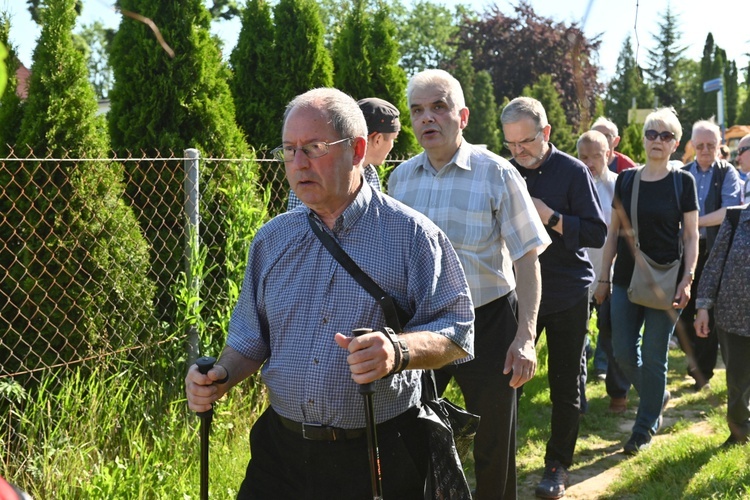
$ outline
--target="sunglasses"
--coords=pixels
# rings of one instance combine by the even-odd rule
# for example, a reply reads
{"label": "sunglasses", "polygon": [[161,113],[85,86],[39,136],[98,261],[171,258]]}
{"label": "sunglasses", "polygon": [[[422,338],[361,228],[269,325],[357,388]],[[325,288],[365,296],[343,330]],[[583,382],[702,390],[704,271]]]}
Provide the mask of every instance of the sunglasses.
{"label": "sunglasses", "polygon": [[658,138],[660,138],[662,142],[667,142],[672,140],[675,138],[675,134],[671,132],[667,131],[660,132],[651,129],[644,132],[644,137],[650,141],[654,141]]}
{"label": "sunglasses", "polygon": [[738,148],[737,152],[737,156],[739,156],[743,154],[746,151],[750,150],[750,146],[746,146]]}

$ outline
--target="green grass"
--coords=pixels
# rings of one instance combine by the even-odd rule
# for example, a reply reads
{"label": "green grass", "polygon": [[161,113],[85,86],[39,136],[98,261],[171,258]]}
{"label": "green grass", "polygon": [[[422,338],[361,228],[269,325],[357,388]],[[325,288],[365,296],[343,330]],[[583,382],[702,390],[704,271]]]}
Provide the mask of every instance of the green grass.
{"label": "green grass", "polygon": [[[5,417],[0,432],[0,445],[4,451],[0,473],[39,499],[150,499],[199,498],[199,419],[186,409],[182,372],[153,378],[127,364],[116,368],[98,369],[92,373],[72,372],[63,380],[53,379],[27,394],[6,384],[0,388],[0,399]],[[634,458],[619,453],[630,432],[639,396],[631,390],[628,412],[617,417],[606,412],[608,402],[603,383],[588,384],[589,411],[582,419],[571,479],[570,496],[584,479],[613,473],[586,498],[624,498],[641,499],[702,498],[729,499],[750,497],[750,445],[725,451],[718,448],[728,434],[724,420],[726,395],[723,370],[719,370],[711,381],[713,391],[694,393],[685,372],[686,360],[680,351],[671,351],[668,385],[673,397],[665,414],[665,426],[649,449]],[[252,379],[238,387],[216,407],[211,440],[211,498],[234,498],[249,458],[248,431],[266,403],[264,394]],[[540,364],[536,377],[526,385],[519,409],[518,449],[519,497],[533,499],[533,490],[541,475],[546,441],[549,436],[550,403],[546,380],[546,346],[543,337],[538,346]],[[460,392],[451,385],[448,398],[461,402]],[[466,463],[467,476],[473,481],[473,463]],[[52,381],[60,385],[55,391],[49,390]]]}

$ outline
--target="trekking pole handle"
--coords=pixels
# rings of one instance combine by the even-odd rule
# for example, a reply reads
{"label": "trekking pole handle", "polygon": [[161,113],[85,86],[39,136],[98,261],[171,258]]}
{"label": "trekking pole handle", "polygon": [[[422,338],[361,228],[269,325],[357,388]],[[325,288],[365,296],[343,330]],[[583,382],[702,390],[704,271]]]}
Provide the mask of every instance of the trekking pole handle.
{"label": "trekking pole handle", "polygon": [[[196,364],[200,373],[205,375],[213,367],[216,362],[216,357],[204,356],[196,359]],[[201,412],[196,413],[200,418],[204,418],[210,416],[213,412],[213,407],[212,409]]]}
{"label": "trekking pole handle", "polygon": [[[373,394],[374,390],[373,383],[368,383],[366,384],[360,384],[359,389],[359,394]],[[352,330],[353,337],[358,337],[364,334],[373,332],[373,329],[369,328],[366,328],[357,328]]]}

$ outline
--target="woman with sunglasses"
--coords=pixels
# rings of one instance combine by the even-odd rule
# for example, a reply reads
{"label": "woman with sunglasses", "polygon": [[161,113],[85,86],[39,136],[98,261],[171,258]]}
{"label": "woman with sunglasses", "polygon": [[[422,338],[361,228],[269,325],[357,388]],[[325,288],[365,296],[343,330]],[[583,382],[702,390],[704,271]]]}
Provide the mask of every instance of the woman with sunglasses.
{"label": "woman with sunglasses", "polygon": [[647,116],[644,126],[644,146],[647,157],[645,165],[639,168],[641,173],[637,203],[638,231],[641,251],[656,262],[665,264],[679,259],[681,241],[683,263],[671,310],[656,309],[632,303],[627,292],[634,269],[633,244],[631,225],[631,203],[636,169],[625,170],[617,179],[608,236],[604,247],[601,276],[606,276],[614,260],[614,270],[611,284],[606,280],[599,280],[595,297],[600,304],[611,293],[612,340],[615,360],[639,393],[640,400],[632,433],[623,450],[626,454],[635,455],[648,446],[662,423],[662,412],[669,400],[670,395],[666,388],[669,341],[680,311],[688,301],[697,257],[698,243],[698,203],[694,178],[689,173],[669,167],[670,156],[677,149],[682,133],[680,122],[671,108],[662,108]]}

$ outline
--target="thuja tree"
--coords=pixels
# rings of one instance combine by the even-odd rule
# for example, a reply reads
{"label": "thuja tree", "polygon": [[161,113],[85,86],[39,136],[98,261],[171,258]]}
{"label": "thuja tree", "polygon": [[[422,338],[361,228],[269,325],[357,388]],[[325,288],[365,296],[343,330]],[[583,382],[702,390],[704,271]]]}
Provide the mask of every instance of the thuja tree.
{"label": "thuja tree", "polygon": [[[6,87],[7,91],[0,94],[0,157],[6,157],[12,150],[12,146],[15,145],[22,117],[22,101],[15,91],[18,84],[16,72],[20,64],[14,46],[9,43],[10,17],[3,12],[0,16],[0,51],[4,46],[7,50],[7,56],[3,62],[6,70],[7,83]],[[10,180],[3,176],[0,180],[0,185],[5,186],[9,185]],[[9,171],[3,170],[2,175],[7,176]]]}
{"label": "thuja tree", "polygon": [[566,119],[565,112],[561,103],[560,95],[557,90],[550,75],[542,75],[537,83],[529,87],[524,88],[522,95],[532,97],[541,102],[544,107],[547,116],[548,122],[551,126],[550,141],[557,149],[571,154],[575,154],[575,139],[571,128]]}
{"label": "thuja tree", "polygon": [[[235,121],[235,105],[228,86],[229,69],[222,61],[217,42],[210,34],[210,15],[200,0],[187,0],[180,2],[154,2],[150,0],[121,0],[120,8],[150,18],[159,29],[161,41],[148,25],[125,15],[111,44],[111,61],[115,82],[110,94],[109,127],[113,149],[120,156],[136,153],[160,160],[129,162],[126,167],[127,193],[138,211],[139,221],[151,245],[152,271],[158,283],[160,311],[166,321],[176,318],[176,304],[171,295],[175,280],[183,267],[183,161],[167,159],[172,152],[181,158],[184,148],[196,148],[207,158],[239,158],[248,155],[248,148]],[[213,302],[225,289],[226,229],[234,223],[229,215],[234,203],[261,203],[253,192],[255,183],[244,169],[255,169],[254,162],[201,162],[201,240],[208,250],[206,274],[195,278],[203,278],[207,312],[222,307]],[[225,187],[242,177],[245,191],[243,196],[227,197]]]}
{"label": "thuja tree", "polygon": [[391,18],[388,7],[381,2],[370,8],[365,0],[355,1],[333,43],[333,58],[335,66],[335,83],[336,87],[358,99],[369,97],[378,97],[393,103],[402,114],[402,130],[394,147],[394,154],[412,154],[419,149],[407,114],[406,91],[407,80],[405,71],[398,65],[400,57],[395,26]]}
{"label": "thuja tree", "polygon": [[[13,370],[21,359],[30,367],[38,357],[44,365],[69,361],[97,350],[132,345],[136,338],[152,333],[153,284],[147,279],[148,260],[147,245],[132,211],[123,200],[122,171],[118,165],[105,161],[66,161],[66,158],[103,158],[108,147],[103,121],[97,117],[97,105],[93,90],[87,79],[87,70],[83,55],[73,46],[72,33],[76,17],[75,0],[47,0],[41,14],[42,30],[34,55],[27,100],[18,138],[19,156],[30,159],[17,164],[12,190],[4,192],[11,206],[0,224],[11,227],[2,261],[7,263],[7,277],[2,280],[6,302],[1,309],[3,321],[3,348],[11,351],[0,352],[4,370]],[[46,157],[60,160],[36,161],[31,157]],[[8,227],[1,230],[5,237]]]}
{"label": "thuja tree", "polygon": [[[276,69],[269,77],[274,84],[272,108],[267,110],[269,132],[280,144],[284,109],[286,105],[296,96],[311,89],[319,87],[331,87],[333,83],[333,63],[324,42],[324,28],[317,3],[312,0],[280,0],[273,9]],[[270,212],[275,213],[285,210],[288,188],[283,172],[283,166],[275,162],[266,162],[261,165],[261,180],[271,193]]]}
{"label": "thuja tree", "polygon": [[[653,91],[643,82],[643,70],[638,64],[633,51],[630,35],[624,41],[618,57],[615,75],[608,85],[607,92],[604,103],[606,115],[616,124],[621,133],[628,124],[628,112],[634,103],[636,108],[645,108],[652,107],[654,100]],[[601,116],[600,113],[594,116]]]}
{"label": "thuja tree", "polygon": [[242,12],[240,32],[237,43],[230,56],[230,62],[233,72],[231,80],[231,88],[236,107],[236,121],[245,134],[249,144],[257,149],[272,149],[280,140],[278,124],[273,121],[278,119],[278,112],[275,108],[281,105],[275,100],[276,75],[283,74],[282,67],[277,66],[274,48],[274,28],[271,16],[271,8],[267,0],[250,0]]}

